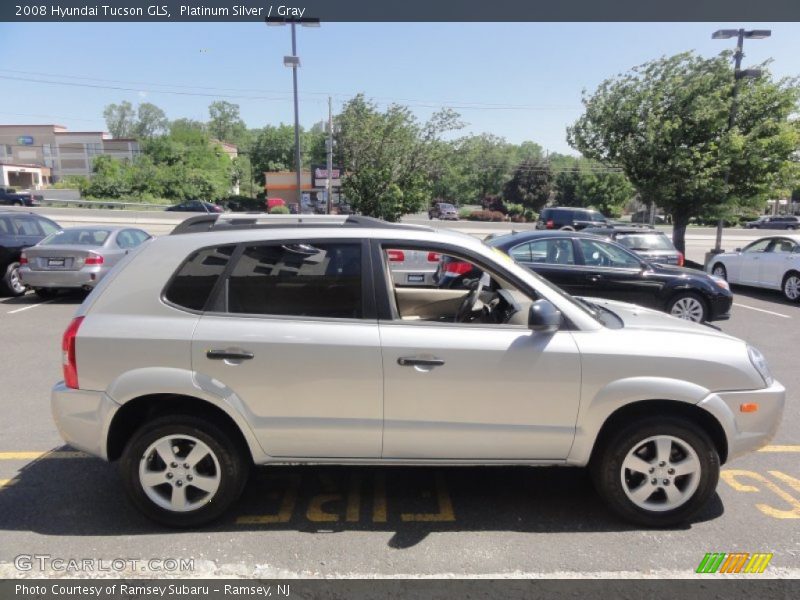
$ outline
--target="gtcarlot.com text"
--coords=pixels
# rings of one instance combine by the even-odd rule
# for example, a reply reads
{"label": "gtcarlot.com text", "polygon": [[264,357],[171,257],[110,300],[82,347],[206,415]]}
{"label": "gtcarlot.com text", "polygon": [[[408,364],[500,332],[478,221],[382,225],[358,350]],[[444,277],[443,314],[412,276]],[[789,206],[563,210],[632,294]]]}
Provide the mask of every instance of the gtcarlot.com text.
{"label": "gtcarlot.com text", "polygon": [[60,557],[47,554],[19,554],[14,559],[14,566],[20,571],[28,572],[32,571],[85,572],[89,571],[102,573],[141,572],[171,572],[194,571],[194,558],[152,558],[148,559],[136,558],[118,558],[108,559],[90,558]]}

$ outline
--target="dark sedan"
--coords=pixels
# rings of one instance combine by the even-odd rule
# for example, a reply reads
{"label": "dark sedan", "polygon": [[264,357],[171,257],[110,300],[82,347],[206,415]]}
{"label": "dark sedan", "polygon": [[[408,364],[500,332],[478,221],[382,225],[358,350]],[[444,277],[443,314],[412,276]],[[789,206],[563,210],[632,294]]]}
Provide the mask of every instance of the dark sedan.
{"label": "dark sedan", "polygon": [[617,242],[646,260],[652,262],[680,266],[684,266],[684,255],[676,249],[669,237],[663,232],[658,230],[640,227],[618,227],[586,228],[583,232],[600,236]]}
{"label": "dark sedan", "polygon": [[575,296],[598,297],[628,302],[665,311],[677,317],[697,322],[728,319],[733,297],[726,281],[698,271],[648,262],[621,245],[594,235],[578,232],[556,231],[527,231],[493,238],[488,244],[508,254],[518,262]]}
{"label": "dark sedan", "polygon": [[770,229],[795,230],[800,229],[800,217],[796,216],[768,216],[764,215],[756,220],[745,223],[743,228],[752,229]]}
{"label": "dark sedan", "polygon": [[222,213],[223,209],[221,206],[204,201],[196,200],[190,200],[177,205],[171,206],[165,209],[166,211],[185,212],[214,213]]}

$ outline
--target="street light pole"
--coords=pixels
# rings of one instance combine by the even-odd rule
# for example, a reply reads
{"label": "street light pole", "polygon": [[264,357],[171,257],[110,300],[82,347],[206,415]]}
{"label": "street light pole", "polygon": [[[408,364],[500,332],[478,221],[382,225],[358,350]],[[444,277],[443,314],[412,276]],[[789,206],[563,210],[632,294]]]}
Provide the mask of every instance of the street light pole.
{"label": "street light pole", "polygon": [[[292,63],[293,78],[294,118],[295,157],[298,214],[302,214],[302,198],[301,175],[301,159],[300,142],[299,119],[298,82],[298,76],[297,69],[299,65],[299,59]],[[292,51],[292,55],[297,60],[296,40],[296,23],[292,20],[291,25]]]}
{"label": "street light pole", "polygon": [[[732,91],[731,104],[729,115],[728,130],[732,130],[735,124],[738,105],[739,80],[745,77],[752,78],[760,77],[759,69],[741,70],[741,64],[743,56],[743,42],[745,38],[754,39],[763,39],[771,36],[771,30],[746,30],[741,28],[737,30],[719,30],[712,34],[712,39],[724,39],[737,38],[737,44],[734,56],[734,86]],[[715,247],[710,254],[718,254],[722,252],[721,246],[724,220],[720,217],[717,226]],[[730,178],[731,170],[729,165],[724,177],[724,186],[726,190]]]}

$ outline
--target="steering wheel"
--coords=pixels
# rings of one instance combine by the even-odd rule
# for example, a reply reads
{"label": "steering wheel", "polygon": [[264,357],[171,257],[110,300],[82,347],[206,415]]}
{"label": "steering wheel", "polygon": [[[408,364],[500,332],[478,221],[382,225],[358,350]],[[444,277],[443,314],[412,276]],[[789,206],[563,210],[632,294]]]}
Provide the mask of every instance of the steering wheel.
{"label": "steering wheel", "polygon": [[460,305],[453,322],[458,323],[465,322],[467,318],[472,312],[480,296],[484,286],[484,278],[482,277],[476,281],[475,286],[465,297]]}

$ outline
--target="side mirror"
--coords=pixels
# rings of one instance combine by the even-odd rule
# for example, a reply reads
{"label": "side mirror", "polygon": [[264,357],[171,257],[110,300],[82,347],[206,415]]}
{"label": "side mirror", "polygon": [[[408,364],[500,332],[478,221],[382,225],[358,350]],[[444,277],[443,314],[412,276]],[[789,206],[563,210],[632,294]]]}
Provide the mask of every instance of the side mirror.
{"label": "side mirror", "polygon": [[742,248],[740,247],[738,247],[733,250],[736,252],[741,252],[742,250]]}
{"label": "side mirror", "polygon": [[549,333],[557,331],[560,327],[562,322],[562,314],[552,303],[547,300],[542,299],[534,302],[529,308],[528,326],[531,330]]}

